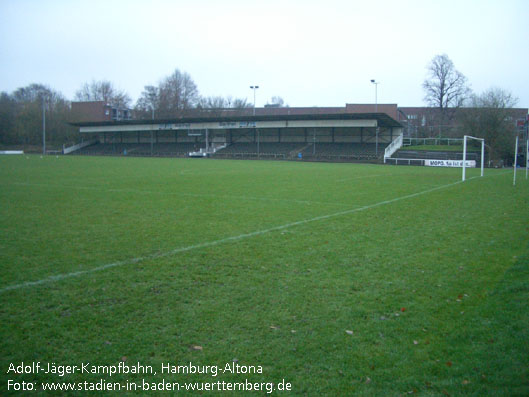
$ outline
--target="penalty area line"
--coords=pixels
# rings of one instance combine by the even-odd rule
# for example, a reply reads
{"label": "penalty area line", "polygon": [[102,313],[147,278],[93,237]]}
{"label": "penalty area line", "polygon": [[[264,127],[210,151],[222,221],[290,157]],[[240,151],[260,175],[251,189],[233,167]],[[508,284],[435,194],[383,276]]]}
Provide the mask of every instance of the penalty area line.
{"label": "penalty area line", "polygon": [[[173,256],[180,253],[202,248],[212,247],[217,245],[241,240],[309,223],[319,221],[351,214],[394,203],[451,187],[463,183],[462,180],[452,183],[439,186],[422,191],[410,194],[364,206],[306,219],[248,233],[228,237],[221,239],[178,248],[161,253],[157,253],[135,258],[115,262],[80,271],[50,276],[36,281],[29,281],[0,288],[0,293],[6,292],[23,288],[38,286],[70,278],[79,277],[88,274],[126,265],[134,264],[149,260]],[[474,177],[467,180],[478,178]]]}

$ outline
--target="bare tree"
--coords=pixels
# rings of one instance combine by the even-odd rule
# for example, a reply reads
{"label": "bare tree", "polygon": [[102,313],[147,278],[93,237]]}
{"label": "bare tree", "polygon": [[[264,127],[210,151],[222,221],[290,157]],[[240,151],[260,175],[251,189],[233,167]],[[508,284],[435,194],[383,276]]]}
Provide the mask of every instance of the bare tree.
{"label": "bare tree", "polygon": [[73,140],[73,128],[67,124],[70,112],[69,102],[65,100],[62,94],[42,84],[32,84],[19,88],[10,95],[2,92],[0,113],[2,121],[0,125],[0,141],[9,143],[28,144],[40,144],[42,137],[42,113],[44,107],[46,114],[46,124],[47,130],[46,141],[56,143],[62,143]]}
{"label": "bare tree", "polygon": [[230,114],[234,114],[232,109],[245,109],[253,107],[246,99],[234,98],[230,96],[225,97],[219,96],[201,97],[196,85],[191,77],[188,73],[176,69],[173,73],[161,80],[157,86],[145,86],[143,91],[135,106],[136,114],[137,117],[147,118],[151,117],[153,107],[156,118],[172,118],[187,115],[222,116],[226,109],[231,109]]}
{"label": "bare tree", "polygon": [[13,99],[19,103],[41,102],[44,100],[50,107],[60,102],[65,101],[64,97],[59,93],[46,86],[41,84],[37,84],[33,83],[26,87],[22,87],[13,92]]}
{"label": "bare tree", "polygon": [[144,87],[144,91],[142,93],[135,106],[136,116],[140,118],[145,118],[150,116],[154,118],[154,116],[159,108],[159,88],[151,85],[149,85]]}
{"label": "bare tree", "polygon": [[244,98],[235,98],[232,102],[231,107],[235,109],[243,109],[252,108],[253,106],[254,105],[250,103]]}
{"label": "bare tree", "polygon": [[242,98],[234,98],[230,96],[226,97],[218,96],[211,97],[204,97],[200,98],[198,105],[199,108],[210,109],[242,109],[251,108],[253,105],[247,102],[247,100]]}
{"label": "bare tree", "polygon": [[432,121],[435,125],[435,130],[430,131],[435,132],[440,136],[447,133],[447,129],[451,121],[454,117],[458,108],[462,106],[464,102],[469,96],[471,91],[468,86],[466,77],[456,69],[453,63],[446,54],[434,56],[427,68],[428,70],[428,77],[423,83],[423,88],[425,91],[425,101],[432,107],[433,115]]}
{"label": "bare tree", "polygon": [[462,106],[464,100],[468,98],[470,91],[467,85],[467,79],[462,73],[456,70],[453,63],[446,54],[435,56],[427,67],[429,73],[428,78],[424,81],[423,86],[425,93],[425,100],[430,106],[439,108],[441,110],[452,108],[456,108]]}
{"label": "bare tree", "polygon": [[278,96],[274,96],[269,100],[271,101],[264,106],[267,107],[288,107],[288,104],[285,104],[285,103],[282,97]]}
{"label": "bare tree", "polygon": [[512,158],[516,128],[513,119],[513,107],[517,104],[517,99],[508,91],[498,88],[492,88],[479,95],[472,96],[470,103],[470,107],[461,109],[460,116],[460,121],[463,128],[466,133],[474,136],[484,138],[489,150],[489,156],[491,160],[496,160]]}
{"label": "bare tree", "polygon": [[16,117],[16,102],[11,95],[6,92],[0,92],[0,143],[5,144],[9,144],[18,143],[18,138],[15,133]]}
{"label": "bare tree", "polygon": [[227,116],[244,115],[245,113],[244,109],[250,109],[253,105],[249,104],[246,99],[238,98],[234,98],[231,96],[224,97],[220,96],[213,96],[211,97],[201,97],[197,105],[197,109],[201,115],[213,117]]}
{"label": "bare tree", "polygon": [[90,83],[85,83],[76,93],[74,98],[78,101],[103,101],[117,107],[124,108],[128,108],[132,100],[126,92],[116,89],[111,82],[102,80],[104,81],[93,81]]}
{"label": "bare tree", "polygon": [[197,107],[205,109],[222,109],[229,108],[231,105],[232,98],[230,97],[225,98],[221,96],[213,96],[209,97],[201,97],[198,102]]}
{"label": "bare tree", "polygon": [[159,115],[162,117],[175,117],[183,114],[185,110],[195,108],[199,100],[199,95],[197,87],[189,74],[176,69],[174,73],[162,80],[159,86]]}

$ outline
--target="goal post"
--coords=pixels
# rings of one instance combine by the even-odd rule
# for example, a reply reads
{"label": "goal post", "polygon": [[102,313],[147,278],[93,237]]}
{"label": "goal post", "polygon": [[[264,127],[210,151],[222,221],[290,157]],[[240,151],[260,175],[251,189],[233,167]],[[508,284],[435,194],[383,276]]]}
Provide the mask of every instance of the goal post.
{"label": "goal post", "polygon": [[481,141],[481,162],[480,166],[481,170],[481,177],[483,177],[484,173],[484,168],[485,146],[485,140],[481,138],[471,137],[473,136],[464,135],[463,150],[462,173],[462,181],[465,181],[466,177],[466,167],[467,145],[467,140],[470,139]]}
{"label": "goal post", "polygon": [[517,168],[518,150],[519,138],[520,137],[516,136],[515,144],[514,161],[514,167],[513,182],[513,186],[517,185],[516,184],[516,176]]}

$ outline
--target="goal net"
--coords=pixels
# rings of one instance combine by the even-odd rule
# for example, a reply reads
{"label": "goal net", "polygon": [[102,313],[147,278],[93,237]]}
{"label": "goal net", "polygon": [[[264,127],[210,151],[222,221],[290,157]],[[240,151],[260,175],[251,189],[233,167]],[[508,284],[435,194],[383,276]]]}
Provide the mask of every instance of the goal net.
{"label": "goal net", "polygon": [[480,163],[481,173],[481,177],[483,177],[484,173],[484,167],[485,147],[485,143],[484,139],[465,135],[464,137],[463,148],[462,177],[462,181],[465,181],[466,177],[467,159],[466,161],[467,155],[467,140],[471,140],[480,141],[481,143],[481,159]]}

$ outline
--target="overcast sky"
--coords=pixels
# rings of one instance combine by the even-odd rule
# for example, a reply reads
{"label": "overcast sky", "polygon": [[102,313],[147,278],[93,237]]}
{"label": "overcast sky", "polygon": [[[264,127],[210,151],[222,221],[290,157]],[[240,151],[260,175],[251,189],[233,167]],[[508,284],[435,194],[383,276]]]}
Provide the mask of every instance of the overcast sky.
{"label": "overcast sky", "polygon": [[135,103],[145,85],[154,85],[177,68],[190,74],[204,96],[234,96],[254,101],[250,85],[258,85],[256,106],[263,106],[273,96],[280,96],[291,106],[342,106],[346,103],[374,103],[376,90],[370,79],[378,80],[378,102],[412,106],[424,106],[422,83],[427,75],[426,66],[435,55],[446,53],[468,80],[472,89],[478,93],[493,86],[504,88],[519,98],[519,107],[529,107],[529,0],[383,1],[295,0],[147,1],[0,0],[0,90],[9,92],[32,83],[41,83],[61,92],[70,100],[84,83],[94,80],[108,80],[129,94]]}

